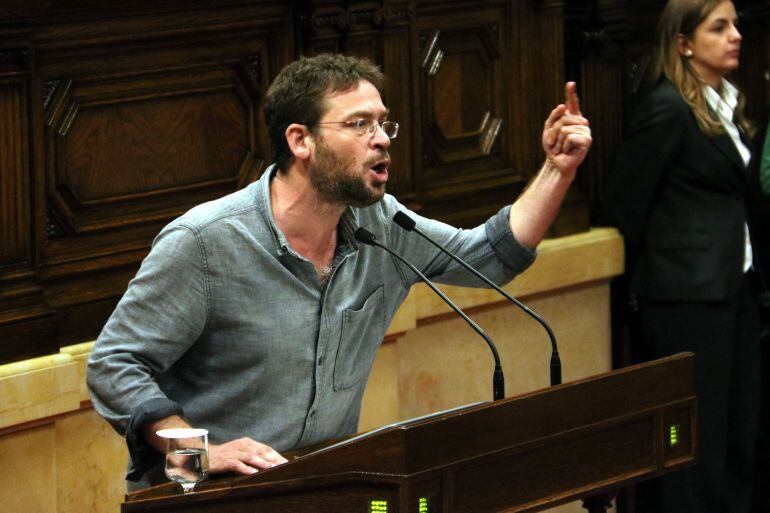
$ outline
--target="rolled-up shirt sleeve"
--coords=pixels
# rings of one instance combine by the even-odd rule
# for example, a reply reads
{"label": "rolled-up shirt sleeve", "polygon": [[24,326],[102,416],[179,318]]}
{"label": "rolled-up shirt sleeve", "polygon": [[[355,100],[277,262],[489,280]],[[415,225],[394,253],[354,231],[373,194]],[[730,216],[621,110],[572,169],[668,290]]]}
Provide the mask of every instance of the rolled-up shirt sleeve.
{"label": "rolled-up shirt sleeve", "polygon": [[488,240],[492,248],[502,264],[508,267],[512,277],[526,269],[534,262],[537,254],[536,250],[531,249],[522,245],[514,236],[510,227],[510,215],[511,205],[503,207],[500,211],[485,222],[485,228]]}
{"label": "rolled-up shirt sleeve", "polygon": [[162,456],[155,448],[149,445],[144,438],[141,429],[144,424],[174,415],[183,416],[183,409],[176,403],[166,398],[158,397],[144,402],[132,412],[125,431],[125,437],[129,455],[130,466],[126,475],[126,479],[132,481],[138,481],[147,471],[160,463]]}

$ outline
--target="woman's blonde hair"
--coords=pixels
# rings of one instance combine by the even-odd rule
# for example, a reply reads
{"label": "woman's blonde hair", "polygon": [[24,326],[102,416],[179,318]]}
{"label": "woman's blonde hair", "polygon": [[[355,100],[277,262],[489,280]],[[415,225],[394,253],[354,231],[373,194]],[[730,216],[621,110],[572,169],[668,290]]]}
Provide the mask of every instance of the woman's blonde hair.
{"label": "woman's blonde hair", "polygon": [[[692,41],[696,28],[705,20],[716,7],[727,0],[669,0],[664,9],[658,23],[657,34],[657,42],[652,62],[650,80],[654,85],[664,76],[676,86],[684,99],[692,109],[700,129],[707,135],[714,136],[724,133],[724,128],[719,120],[709,109],[703,90],[703,82],[691,65],[688,58],[679,54],[679,36],[683,35]],[[753,136],[755,129],[744,114],[745,106],[745,96],[739,92],[738,104],[735,110],[736,121],[747,134]]]}

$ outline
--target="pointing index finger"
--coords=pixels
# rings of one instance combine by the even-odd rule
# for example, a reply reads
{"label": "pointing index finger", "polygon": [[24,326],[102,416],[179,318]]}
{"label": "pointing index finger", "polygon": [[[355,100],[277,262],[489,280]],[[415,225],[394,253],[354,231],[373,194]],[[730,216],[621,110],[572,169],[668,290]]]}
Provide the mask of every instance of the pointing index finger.
{"label": "pointing index finger", "polygon": [[580,114],[580,103],[575,82],[567,82],[565,85],[565,102],[567,106],[567,110],[569,114],[578,115]]}

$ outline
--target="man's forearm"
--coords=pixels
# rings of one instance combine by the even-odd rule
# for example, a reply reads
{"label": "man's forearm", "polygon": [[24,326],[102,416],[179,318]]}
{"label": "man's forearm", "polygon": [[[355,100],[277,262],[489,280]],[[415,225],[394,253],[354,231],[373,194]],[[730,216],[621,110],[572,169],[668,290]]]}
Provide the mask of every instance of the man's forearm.
{"label": "man's forearm", "polygon": [[510,228],[515,238],[524,246],[533,249],[541,242],[559,211],[563,201],[574,177],[574,173],[566,175],[557,169],[547,160],[541,169],[519,198],[513,203],[510,213]]}

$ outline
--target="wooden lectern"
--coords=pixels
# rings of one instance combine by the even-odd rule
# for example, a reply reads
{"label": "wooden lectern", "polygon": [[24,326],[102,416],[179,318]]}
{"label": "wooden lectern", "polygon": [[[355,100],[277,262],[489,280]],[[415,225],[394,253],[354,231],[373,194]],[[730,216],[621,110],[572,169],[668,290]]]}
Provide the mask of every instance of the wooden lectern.
{"label": "wooden lectern", "polygon": [[533,512],[605,492],[689,465],[695,461],[696,406],[693,354],[682,354],[496,402],[478,404],[388,426],[306,454],[280,466],[253,475],[211,480],[199,484],[193,494],[183,495],[179,485],[170,483],[127,495],[121,512],[250,513],[408,513]]}

